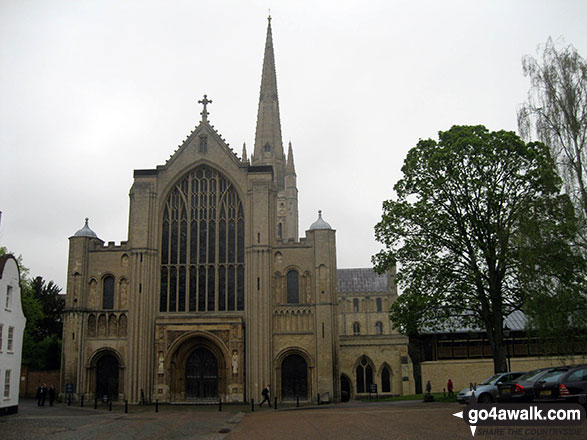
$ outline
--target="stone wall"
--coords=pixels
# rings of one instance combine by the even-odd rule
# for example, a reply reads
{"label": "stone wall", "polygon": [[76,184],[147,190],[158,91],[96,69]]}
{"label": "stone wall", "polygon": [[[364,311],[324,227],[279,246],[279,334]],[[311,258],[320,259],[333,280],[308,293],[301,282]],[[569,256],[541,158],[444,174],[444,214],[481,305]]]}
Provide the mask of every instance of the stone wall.
{"label": "stone wall", "polygon": [[[493,363],[493,359],[466,359],[462,360],[429,361],[421,363],[422,380],[423,388],[429,379],[432,387],[432,392],[442,392],[446,385],[449,378],[453,381],[455,392],[467,387],[472,383],[479,383],[494,374]],[[543,367],[553,366],[578,364],[587,362],[587,356],[571,356],[566,358],[554,357],[539,357],[511,358],[511,371],[527,371]]]}

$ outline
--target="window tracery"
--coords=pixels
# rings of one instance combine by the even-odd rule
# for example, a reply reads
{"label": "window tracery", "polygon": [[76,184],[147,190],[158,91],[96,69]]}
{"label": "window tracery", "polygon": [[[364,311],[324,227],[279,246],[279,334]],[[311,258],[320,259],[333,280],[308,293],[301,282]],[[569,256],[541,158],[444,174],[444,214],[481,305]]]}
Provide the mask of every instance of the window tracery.
{"label": "window tracery", "polygon": [[179,181],[172,190],[165,204],[162,223],[161,260],[160,312],[195,312],[244,310],[244,212],[243,205],[232,183],[219,172],[209,166],[200,166]]}

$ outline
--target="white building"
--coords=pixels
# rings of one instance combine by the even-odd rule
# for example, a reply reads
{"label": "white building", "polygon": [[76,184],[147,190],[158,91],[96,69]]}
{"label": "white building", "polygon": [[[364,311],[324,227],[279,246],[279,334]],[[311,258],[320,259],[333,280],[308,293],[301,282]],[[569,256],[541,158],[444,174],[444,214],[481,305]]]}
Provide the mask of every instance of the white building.
{"label": "white building", "polygon": [[17,413],[18,409],[19,393],[19,383],[22,353],[23,336],[26,319],[22,310],[19,267],[15,258],[11,255],[0,256],[0,415]]}

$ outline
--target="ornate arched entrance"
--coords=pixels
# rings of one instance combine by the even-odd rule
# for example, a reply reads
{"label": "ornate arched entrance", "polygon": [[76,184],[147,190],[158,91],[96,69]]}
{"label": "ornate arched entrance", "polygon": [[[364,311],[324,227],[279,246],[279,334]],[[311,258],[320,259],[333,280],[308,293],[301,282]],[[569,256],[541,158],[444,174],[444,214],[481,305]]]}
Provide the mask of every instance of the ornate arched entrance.
{"label": "ornate arched entrance", "polygon": [[218,361],[212,352],[204,347],[199,347],[192,352],[187,359],[185,368],[186,378],[185,382],[186,386],[185,392],[186,400],[191,400],[214,399],[218,397]]}
{"label": "ornate arched entrance", "polygon": [[228,385],[234,382],[227,349],[224,341],[211,332],[195,331],[185,334],[176,340],[170,348],[165,360],[165,369],[169,379],[170,402],[190,402],[215,400],[221,397],[224,401],[228,394]]}
{"label": "ornate arched entrance", "polygon": [[111,354],[105,354],[98,359],[96,365],[96,396],[101,399],[105,396],[112,400],[118,400],[119,370],[119,363],[116,357]]}
{"label": "ornate arched entrance", "polygon": [[307,400],[308,396],[308,369],[307,364],[304,358],[297,354],[291,354],[283,359],[281,370],[281,378],[282,400],[295,400],[299,397],[300,400]]}

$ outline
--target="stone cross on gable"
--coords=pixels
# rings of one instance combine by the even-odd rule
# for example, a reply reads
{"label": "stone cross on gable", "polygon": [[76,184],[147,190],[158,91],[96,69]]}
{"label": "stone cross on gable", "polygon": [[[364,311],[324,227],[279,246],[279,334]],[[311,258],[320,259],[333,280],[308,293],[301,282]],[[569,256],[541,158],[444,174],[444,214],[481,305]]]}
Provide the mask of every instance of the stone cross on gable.
{"label": "stone cross on gable", "polygon": [[212,100],[208,100],[206,95],[205,93],[203,99],[197,102],[203,105],[203,110],[201,113],[202,117],[202,121],[207,121],[208,112],[207,109],[207,104],[213,103],[212,102]]}

